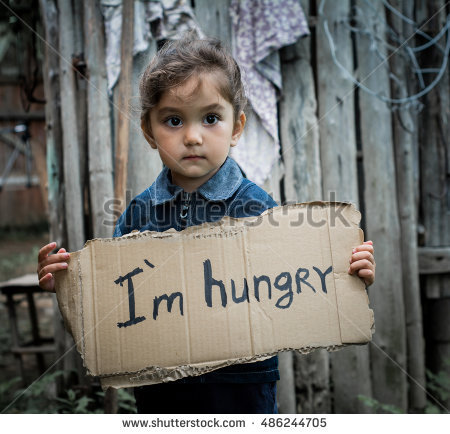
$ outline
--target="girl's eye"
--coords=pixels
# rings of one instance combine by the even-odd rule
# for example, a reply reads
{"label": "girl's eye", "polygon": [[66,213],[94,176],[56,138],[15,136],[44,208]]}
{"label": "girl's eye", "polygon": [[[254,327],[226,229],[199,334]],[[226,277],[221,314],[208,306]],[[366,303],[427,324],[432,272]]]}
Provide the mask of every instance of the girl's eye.
{"label": "girl's eye", "polygon": [[217,115],[213,114],[210,114],[206,116],[204,121],[205,121],[206,124],[211,125],[212,125],[218,122],[219,119]]}
{"label": "girl's eye", "polygon": [[177,117],[169,117],[165,122],[168,126],[172,127],[176,127],[181,125],[182,123],[181,119]]}

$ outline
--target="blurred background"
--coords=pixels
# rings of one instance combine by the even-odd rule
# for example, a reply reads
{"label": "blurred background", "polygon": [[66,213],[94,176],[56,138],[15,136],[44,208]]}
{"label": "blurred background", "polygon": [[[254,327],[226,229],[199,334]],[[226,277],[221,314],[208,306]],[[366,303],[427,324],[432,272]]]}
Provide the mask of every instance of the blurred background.
{"label": "blurred background", "polygon": [[87,239],[112,236],[114,223],[129,201],[153,182],[162,166],[140,133],[138,88],[139,75],[165,41],[179,38],[187,31],[220,38],[231,50],[242,68],[249,97],[247,130],[232,155],[249,178],[271,193],[279,204],[317,200],[351,201],[361,210],[365,239],[374,240],[377,280],[369,289],[370,305],[375,314],[376,331],[370,345],[348,347],[334,353],[319,349],[307,355],[287,352],[280,354],[279,413],[448,413],[450,401],[450,161],[449,90],[450,2],[442,0],[153,0],[0,0],[0,323],[0,411],[7,413],[135,413],[132,390],[102,392],[98,380],[87,376],[69,335],[65,332],[54,295],[38,290],[36,272],[38,250],[52,240],[69,251],[81,249]]}

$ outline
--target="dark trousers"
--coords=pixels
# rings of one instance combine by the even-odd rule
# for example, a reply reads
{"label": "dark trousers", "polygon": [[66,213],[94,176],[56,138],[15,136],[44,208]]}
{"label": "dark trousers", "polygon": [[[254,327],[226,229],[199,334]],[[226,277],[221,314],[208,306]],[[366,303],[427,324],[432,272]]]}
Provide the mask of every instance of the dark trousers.
{"label": "dark trousers", "polygon": [[277,413],[276,394],[276,382],[264,383],[233,384],[227,383],[200,383],[190,384],[174,382],[146,386],[135,387],[134,392],[138,414],[165,414],[169,413],[180,414],[215,414],[246,413],[250,414],[261,413],[270,414]]}

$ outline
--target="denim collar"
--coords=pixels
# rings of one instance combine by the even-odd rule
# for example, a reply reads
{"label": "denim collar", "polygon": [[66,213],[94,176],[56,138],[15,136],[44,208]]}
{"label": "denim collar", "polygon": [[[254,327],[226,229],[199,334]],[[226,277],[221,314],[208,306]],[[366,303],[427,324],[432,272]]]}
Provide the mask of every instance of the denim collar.
{"label": "denim collar", "polygon": [[[199,187],[196,191],[208,200],[225,200],[231,197],[241,184],[243,179],[242,173],[236,162],[232,158],[228,157],[221,167],[209,180]],[[177,196],[183,191],[182,187],[172,184],[170,178],[170,169],[166,166],[162,169],[156,180],[149,188],[149,194],[154,205],[158,205],[171,200]]]}

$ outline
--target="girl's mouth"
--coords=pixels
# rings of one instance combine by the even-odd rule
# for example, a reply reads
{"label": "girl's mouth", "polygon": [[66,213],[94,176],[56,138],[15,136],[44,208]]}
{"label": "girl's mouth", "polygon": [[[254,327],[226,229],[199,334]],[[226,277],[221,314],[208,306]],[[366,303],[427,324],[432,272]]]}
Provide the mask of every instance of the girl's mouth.
{"label": "girl's mouth", "polygon": [[199,160],[204,158],[205,157],[195,156],[186,156],[188,157],[184,157],[184,159],[189,160]]}

